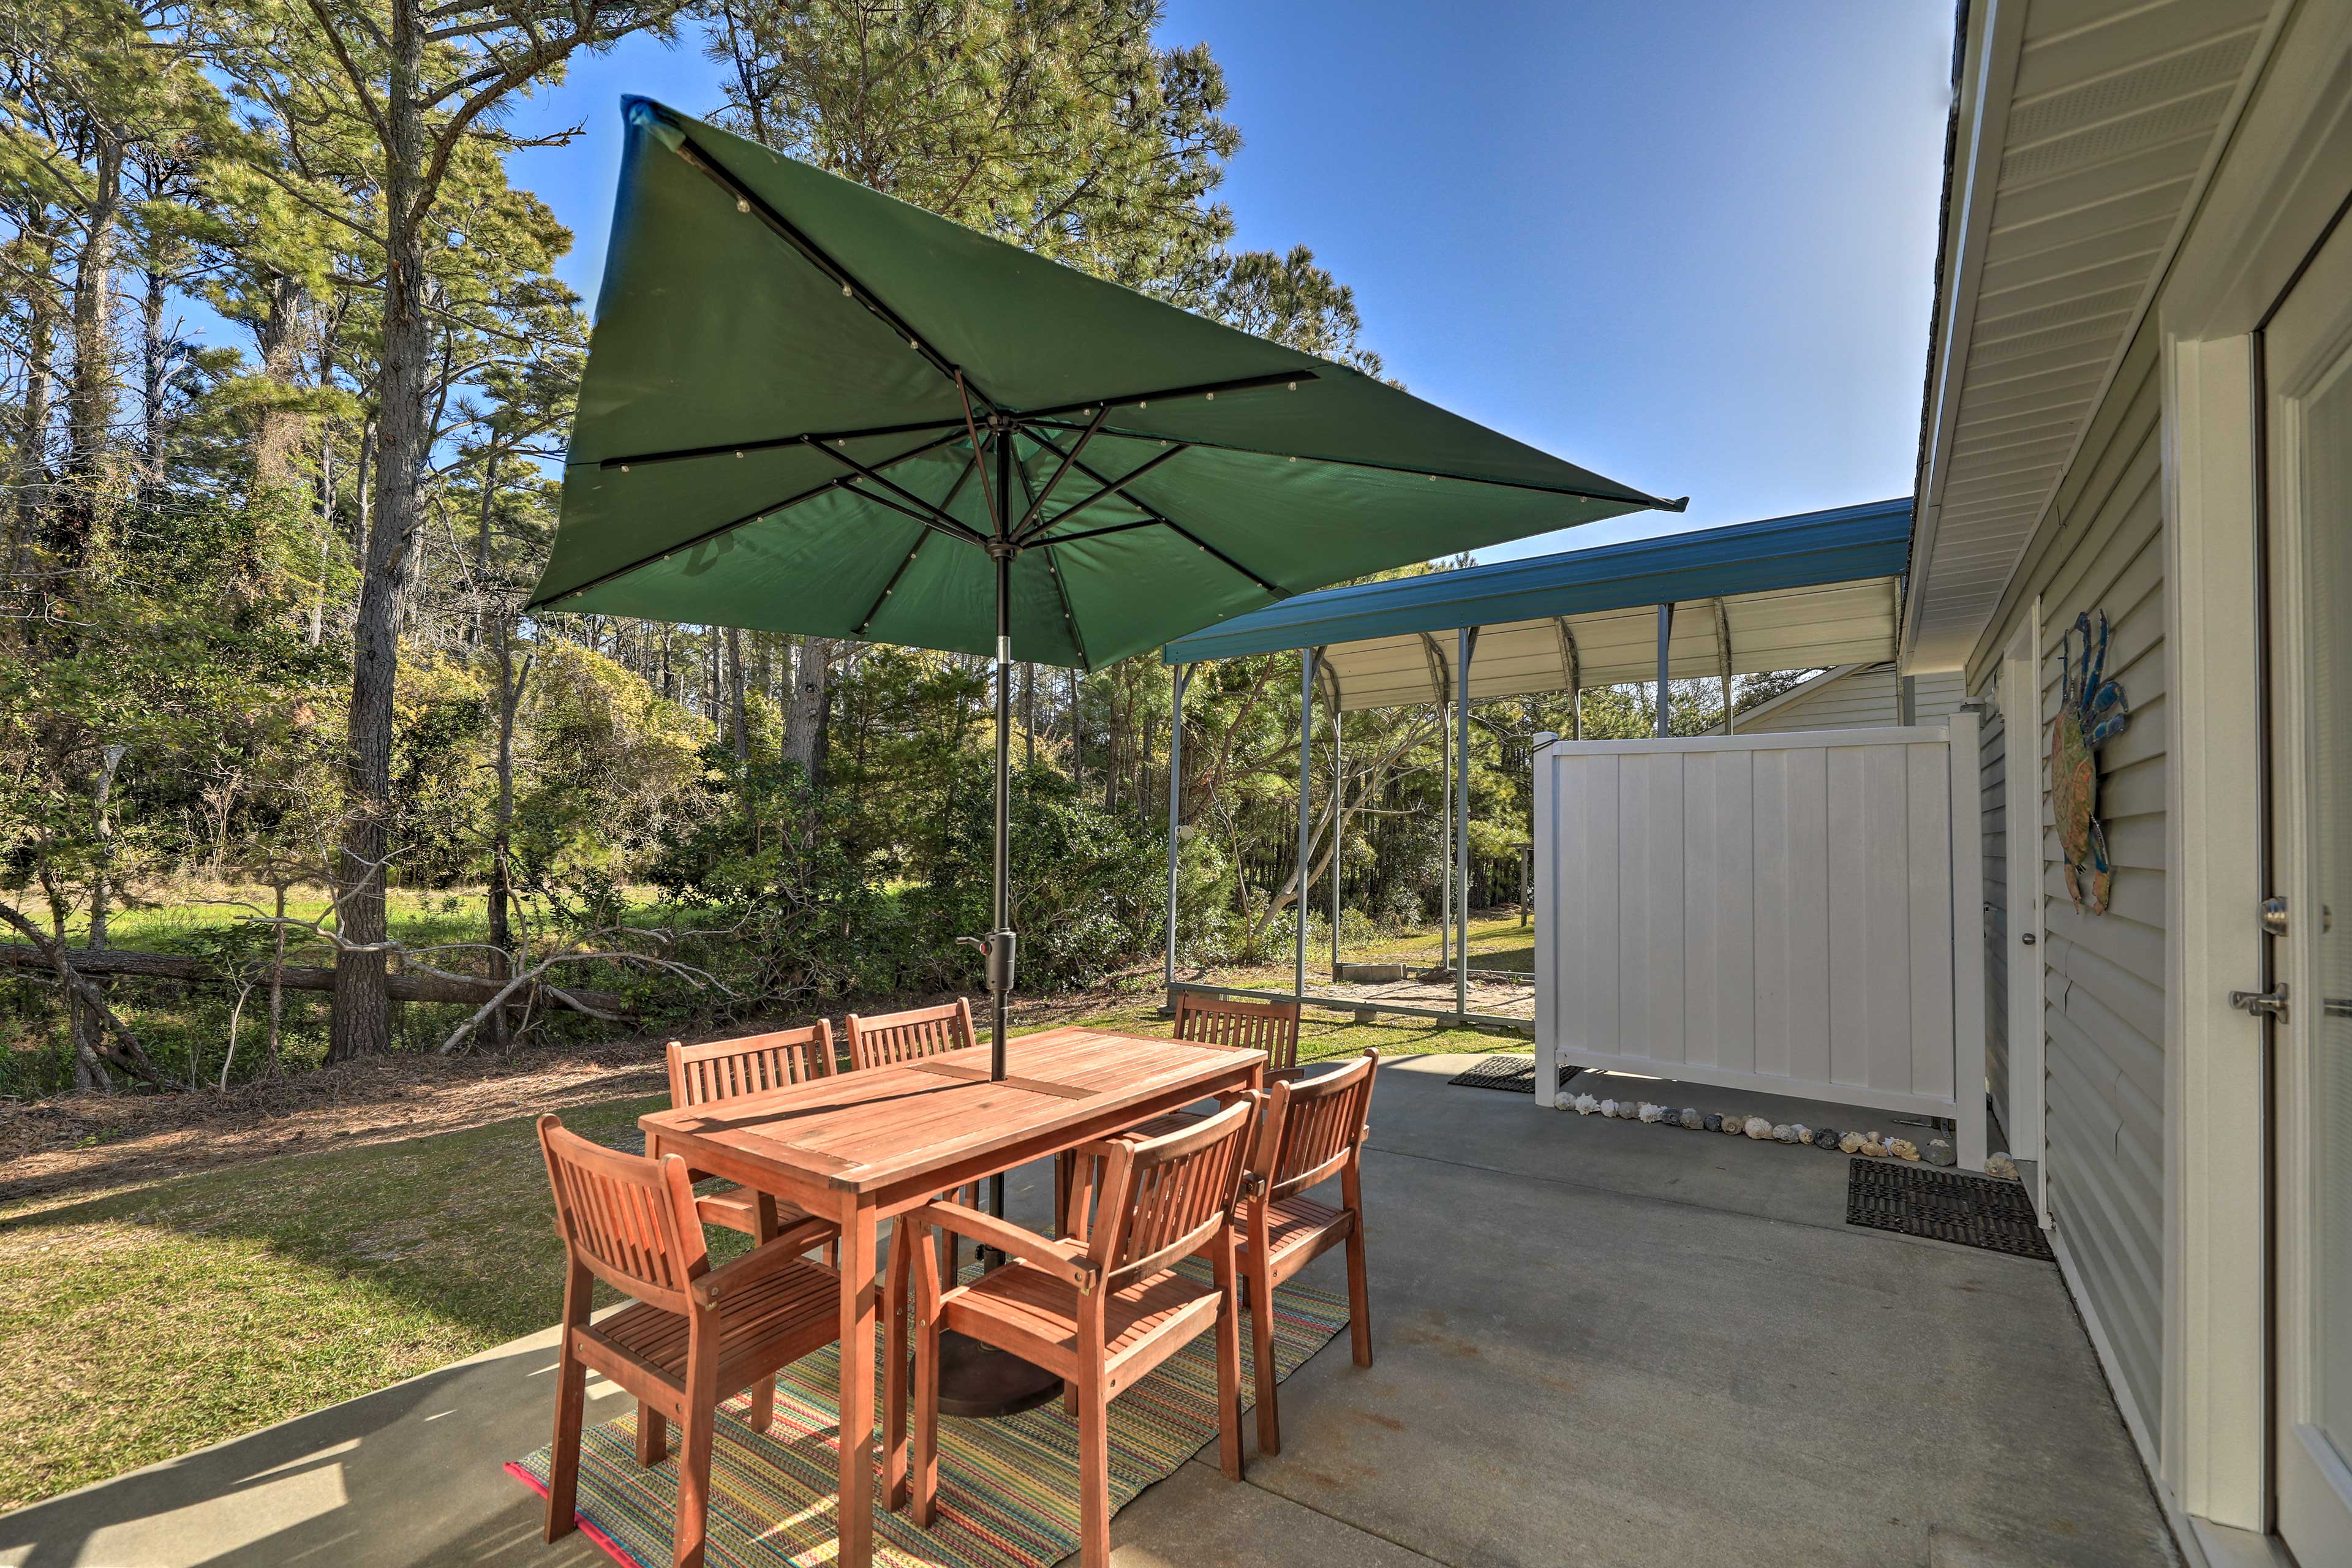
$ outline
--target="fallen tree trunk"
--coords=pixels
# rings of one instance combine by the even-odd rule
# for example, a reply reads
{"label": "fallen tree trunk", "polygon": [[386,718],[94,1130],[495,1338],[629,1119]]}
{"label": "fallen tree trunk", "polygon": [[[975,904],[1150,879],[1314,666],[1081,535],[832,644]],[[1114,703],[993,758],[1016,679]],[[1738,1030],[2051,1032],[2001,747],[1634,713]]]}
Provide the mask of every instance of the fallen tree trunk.
{"label": "fallen tree trunk", "polygon": [[[67,961],[74,972],[86,976],[121,975],[216,984],[227,983],[223,975],[197,958],[110,948],[103,950],[67,950]],[[503,987],[499,981],[397,972],[386,976],[387,995],[394,1002],[457,1004],[478,1007],[493,999]],[[634,1010],[618,994],[536,984],[535,998],[526,989],[509,999],[518,1005],[530,998],[538,1005],[569,1011],[626,1014]],[[283,969],[281,984],[287,989],[331,993],[335,984],[333,968],[288,965]],[[0,942],[0,969],[17,968],[55,973],[48,955],[28,943]]]}

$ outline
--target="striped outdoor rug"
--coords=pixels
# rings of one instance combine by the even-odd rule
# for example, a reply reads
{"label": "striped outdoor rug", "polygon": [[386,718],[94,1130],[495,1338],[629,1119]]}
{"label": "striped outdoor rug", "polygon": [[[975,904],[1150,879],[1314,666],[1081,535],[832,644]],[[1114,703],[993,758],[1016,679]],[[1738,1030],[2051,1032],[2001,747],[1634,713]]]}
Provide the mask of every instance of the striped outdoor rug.
{"label": "striped outdoor rug", "polygon": [[[1076,1427],[1057,1401],[1024,1415],[995,1420],[941,1419],[939,1508],[932,1531],[917,1530],[904,1512],[876,1508],[876,1561],[891,1568],[1046,1568],[1077,1546]],[[779,1377],[772,1428],[756,1435],[742,1424],[749,1393],[727,1405],[714,1450],[706,1560],[711,1568],[797,1568],[833,1561],[836,1542],[838,1350],[831,1345],[785,1370]],[[1213,1335],[1203,1334],[1109,1406],[1110,1492],[1115,1512],[1216,1436]],[[674,1428],[671,1457],[649,1470],[635,1462],[635,1402],[610,1394],[628,1409],[584,1435],[577,1511],[585,1530],[625,1568],[665,1568],[670,1560],[677,1475]],[[1276,1348],[1279,1375],[1285,1378],[1347,1326],[1346,1298],[1294,1283],[1276,1291]],[[544,1447],[506,1469],[544,1496],[551,1451]],[[1249,1335],[1241,1344],[1244,1400],[1254,1385]],[[1206,1279],[1206,1265],[1195,1260],[1180,1266]]]}

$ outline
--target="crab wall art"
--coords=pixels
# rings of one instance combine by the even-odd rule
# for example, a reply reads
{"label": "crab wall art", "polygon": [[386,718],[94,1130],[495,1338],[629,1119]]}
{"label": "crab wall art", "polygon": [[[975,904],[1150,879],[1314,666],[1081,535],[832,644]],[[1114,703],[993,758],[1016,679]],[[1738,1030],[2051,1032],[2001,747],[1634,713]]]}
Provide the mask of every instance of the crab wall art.
{"label": "crab wall art", "polygon": [[[2076,907],[2105,914],[2111,904],[2113,871],[2104,834],[2096,815],[2098,792],[2097,747],[2128,726],[2130,712],[2119,683],[2104,676],[2109,628],[2103,610],[2095,627],[2089,612],[2079,613],[2074,628],[2062,638],[2061,709],[2053,725],[2049,757],[2052,801],[2068,892]],[[2079,663],[2071,655],[2075,634],[2083,640]]]}

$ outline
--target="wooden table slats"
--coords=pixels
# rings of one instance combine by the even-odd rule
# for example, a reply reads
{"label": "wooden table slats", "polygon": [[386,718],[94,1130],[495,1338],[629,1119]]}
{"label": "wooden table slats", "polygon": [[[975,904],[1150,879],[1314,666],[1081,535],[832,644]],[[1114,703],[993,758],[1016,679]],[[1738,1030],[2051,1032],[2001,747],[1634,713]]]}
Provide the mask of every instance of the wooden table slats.
{"label": "wooden table slats", "polygon": [[[944,1189],[1111,1132],[1216,1093],[1263,1086],[1265,1051],[1137,1037],[1072,1026],[1010,1041],[1006,1079],[990,1082],[988,1051],[969,1049],[824,1078],[719,1104],[651,1113],[640,1119],[649,1154],[679,1153],[692,1166],[787,1200],[841,1223],[839,1568],[871,1568],[873,1472],[867,1458],[874,1423],[875,1331],[881,1304],[876,1276],[879,1220],[919,1205]],[[898,1301],[888,1329],[886,1483],[895,1494],[904,1484],[904,1304]]]}

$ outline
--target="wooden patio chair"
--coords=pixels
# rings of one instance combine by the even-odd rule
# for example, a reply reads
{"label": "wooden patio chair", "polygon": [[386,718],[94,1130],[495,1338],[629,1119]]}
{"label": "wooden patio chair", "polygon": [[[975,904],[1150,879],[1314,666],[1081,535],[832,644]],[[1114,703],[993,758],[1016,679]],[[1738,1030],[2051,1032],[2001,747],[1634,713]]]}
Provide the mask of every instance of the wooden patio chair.
{"label": "wooden patio chair", "polygon": [[976,1047],[977,1041],[968,1000],[960,998],[954,1003],[866,1018],[851,1013],[845,1021],[852,1070],[859,1070],[922,1058],[948,1051]]}
{"label": "wooden patio chair", "polygon": [[[1269,1089],[1276,1082],[1303,1078],[1305,1070],[1297,1061],[1301,1013],[1297,1002],[1243,1000],[1200,996],[1188,992],[1179,994],[1175,1023],[1177,1039],[1266,1051],[1269,1058],[1265,1081]],[[1157,1139],[1198,1124],[1202,1113],[1181,1110],[1156,1115],[1125,1131],[1122,1137]],[[1065,1152],[1055,1157],[1055,1207],[1057,1215],[1066,1212],[1072,1174],[1073,1152]]]}
{"label": "wooden patio chair", "polygon": [[[567,1264],[545,1537],[551,1543],[574,1529],[586,1373],[597,1371],[638,1400],[637,1458],[647,1467],[662,1461],[670,1421],[682,1431],[673,1568],[692,1568],[703,1563],[711,1454],[719,1404],[747,1387],[754,1389],[751,1420],[761,1430],[772,1420],[775,1373],[837,1337],[839,1290],[837,1272],[801,1256],[803,1244],[790,1237],[772,1241],[718,1268],[710,1267],[686,1163],[675,1154],[658,1161],[606,1149],[567,1131],[553,1114],[537,1121]],[[593,1280],[600,1278],[635,1303],[592,1323]]]}
{"label": "wooden patio chair", "polygon": [[[968,1000],[960,996],[954,1003],[866,1018],[855,1014],[845,1016],[845,1027],[852,1072],[917,1060],[950,1051],[976,1047],[976,1034]],[[980,1202],[980,1183],[966,1184],[961,1195],[974,1206]],[[951,1238],[949,1244],[950,1275],[956,1273],[956,1246]],[[893,1247],[898,1232],[894,1224]]]}
{"label": "wooden patio chair", "polygon": [[[673,1039],[667,1046],[667,1068],[672,1107],[678,1109],[714,1104],[834,1075],[835,1061],[831,1025],[822,1018],[812,1026],[689,1047]],[[790,1231],[809,1233],[805,1246],[825,1241],[830,1261],[838,1262],[838,1227],[833,1222],[808,1214],[795,1205],[730,1183],[696,1198],[700,1219],[765,1241]],[[694,1180],[703,1180],[703,1173],[689,1173]]]}
{"label": "wooden patio chair", "polygon": [[[1361,1156],[1379,1055],[1368,1050],[1363,1057],[1333,1073],[1276,1084],[1266,1100],[1232,1230],[1240,1278],[1246,1291],[1252,1323],[1259,1450],[1265,1454],[1280,1452],[1271,1307],[1274,1289],[1335,1246],[1346,1245],[1353,1358],[1359,1367],[1372,1364],[1360,1175]],[[1336,1208],[1303,1195],[1335,1174],[1339,1178],[1341,1204]]]}
{"label": "wooden patio chair", "polygon": [[[1076,1391],[1082,1565],[1105,1568],[1109,1560],[1108,1403],[1206,1331],[1215,1331],[1221,1463],[1227,1479],[1241,1480],[1239,1339],[1233,1214],[1255,1095],[1166,1138],[1138,1142],[1113,1140],[1084,1146],[1081,1152],[1101,1161],[1104,1176],[1098,1204],[1085,1190],[1074,1194],[1067,1220],[1080,1240],[1054,1240],[958,1204],[936,1203],[916,1212],[916,1406],[911,1471],[913,1520],[928,1529],[936,1496],[940,1333],[951,1331],[1004,1350],[1063,1377]],[[929,1237],[933,1227],[1001,1249],[1011,1260],[971,1284],[943,1290],[937,1253]],[[1212,1258],[1213,1281],[1203,1286],[1174,1269],[1174,1264],[1200,1250]]]}
{"label": "wooden patio chair", "polygon": [[1267,1084],[1301,1076],[1304,1070],[1297,1064],[1302,1011],[1299,1002],[1214,997],[1185,992],[1179,994],[1175,1025],[1176,1038],[1234,1047],[1265,1049],[1268,1055]]}

